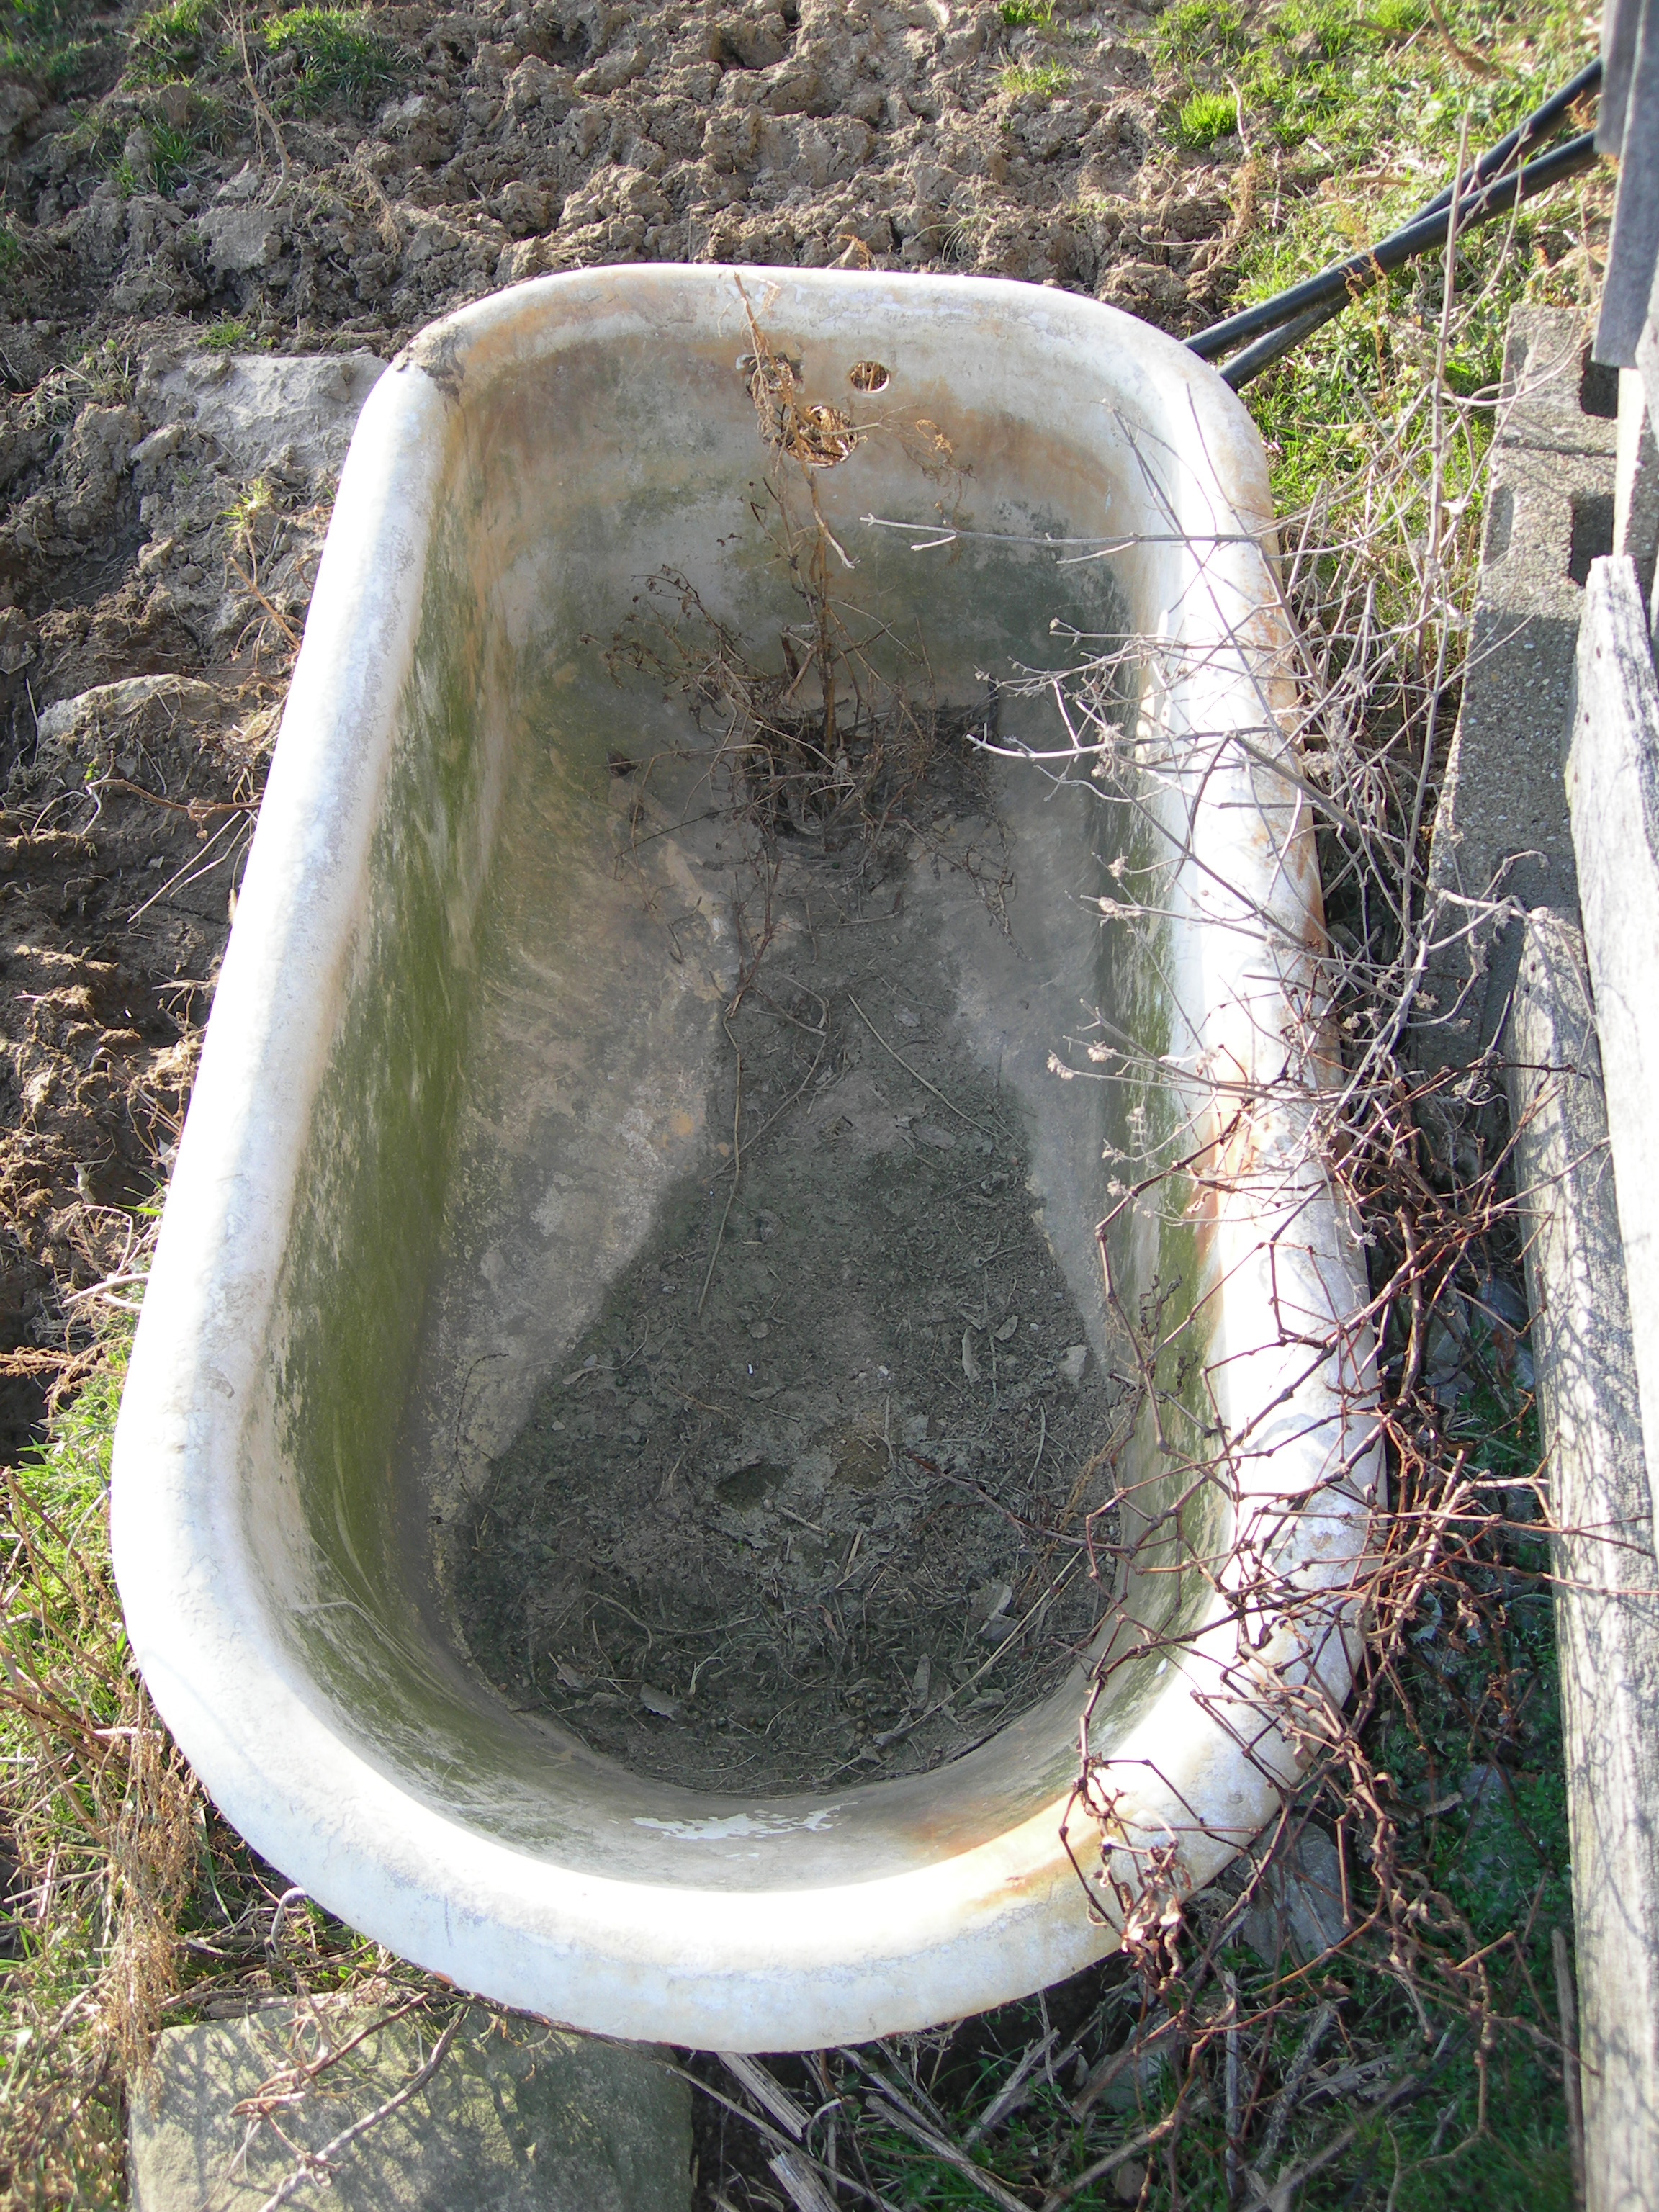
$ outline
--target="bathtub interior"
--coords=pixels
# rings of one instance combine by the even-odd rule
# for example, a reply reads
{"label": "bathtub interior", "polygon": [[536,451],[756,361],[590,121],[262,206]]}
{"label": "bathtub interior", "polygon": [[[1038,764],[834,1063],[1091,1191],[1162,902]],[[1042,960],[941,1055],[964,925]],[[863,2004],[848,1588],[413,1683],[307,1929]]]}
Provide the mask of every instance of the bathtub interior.
{"label": "bathtub interior", "polygon": [[[374,838],[371,884],[286,1243],[264,1397],[243,1429],[239,1510],[288,1681],[329,1729],[416,1799],[520,1851],[615,1878],[659,1874],[663,1837],[736,1823],[742,1844],[698,1855],[706,1885],[818,1887],[923,1865],[1024,1821],[1065,1792],[1075,1768],[1082,1673],[975,1751],[930,1775],[760,1804],[665,1787],[598,1757],[548,1721],[510,1710],[458,1650],[434,1570],[434,1522],[506,1442],[702,1143],[731,950],[709,901],[674,958],[637,879],[616,867],[617,798],[607,754],[685,743],[688,712],[647,675],[609,676],[602,653],[653,573],[675,569],[746,641],[772,639],[799,611],[750,512],[766,461],[738,359],[750,349],[736,294],[687,309],[667,360],[661,331],[628,314],[544,330],[533,344],[478,348],[453,371],[461,399],[441,453],[419,624]],[[809,395],[850,405],[872,434],[814,483],[826,523],[857,565],[835,574],[850,624],[876,613],[901,640],[922,639],[939,697],[971,703],[991,675],[1060,665],[1089,640],[1170,629],[1189,576],[1185,552],[1165,542],[1080,563],[1032,540],[1167,533],[1165,499],[1182,506],[1180,432],[1142,373],[1058,375],[1040,331],[1003,324],[994,343],[968,311],[793,310],[787,294],[766,309],[773,344],[800,362]],[[1018,881],[1006,937],[962,887],[912,871],[915,896],[934,900],[940,969],[967,1030],[1018,1096],[1044,1226],[1102,1359],[1121,1356],[1110,1341],[1095,1228],[1116,1178],[1174,1139],[1195,1103],[1173,1083],[1055,1080],[1048,1057],[1100,1006],[1153,1058],[1182,1050],[1197,969],[1176,886],[1150,937],[1100,917],[1112,861],[1164,859],[1151,786],[1142,811],[1109,803],[1084,769],[1062,781],[1013,763],[997,771]],[[1216,1322],[1215,1255],[1177,1188],[1116,1231],[1115,1286],[1162,1298],[1166,1390],[1202,1425],[1203,1367]],[[1121,1597],[1138,1623],[1190,1624],[1207,1599],[1201,1577],[1132,1573]],[[1151,1657],[1118,1668],[1095,1717],[1094,1749],[1109,1753],[1160,1692]],[[1120,1466],[1143,1522],[1161,1515],[1177,1482],[1144,1421]],[[1175,1543],[1209,1553],[1225,1539],[1224,1503],[1200,1491],[1146,1561],[1166,1570]],[[937,523],[941,512],[986,535],[922,554],[865,517]],[[1004,725],[1042,743],[1059,727],[1042,702],[1021,702]],[[849,392],[848,369],[875,356],[890,380],[872,403]],[[659,840],[658,869],[696,866],[696,831]],[[371,405],[398,404],[392,376]]]}

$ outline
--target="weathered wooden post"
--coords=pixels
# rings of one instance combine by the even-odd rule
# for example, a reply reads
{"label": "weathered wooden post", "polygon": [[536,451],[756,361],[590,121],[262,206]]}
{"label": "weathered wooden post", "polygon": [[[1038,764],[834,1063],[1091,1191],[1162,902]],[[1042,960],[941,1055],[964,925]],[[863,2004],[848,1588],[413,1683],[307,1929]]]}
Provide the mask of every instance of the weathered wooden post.
{"label": "weathered wooden post", "polygon": [[1558,1627],[1571,1846],[1587,2203],[1592,2212],[1634,2212],[1659,2202],[1659,1737],[1650,1723],[1659,1705],[1659,1576],[1650,1540],[1650,1506],[1595,1026],[1582,939],[1571,921],[1541,908],[1528,918],[1507,1038],[1518,1182],[1529,1219],[1526,1270],[1557,1538]]}

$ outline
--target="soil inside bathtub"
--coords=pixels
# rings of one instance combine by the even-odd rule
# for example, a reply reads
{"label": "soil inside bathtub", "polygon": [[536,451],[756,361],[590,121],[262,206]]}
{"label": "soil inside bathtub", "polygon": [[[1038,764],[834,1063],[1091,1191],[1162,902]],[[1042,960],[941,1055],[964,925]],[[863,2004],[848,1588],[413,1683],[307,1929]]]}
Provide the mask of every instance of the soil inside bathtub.
{"label": "soil inside bathtub", "polygon": [[[663,1782],[725,1791],[783,1791],[928,1770],[959,1755],[1057,1686],[1085,1652],[1109,1600],[1109,1551],[1092,1579],[1083,1530],[1109,1547],[1114,1389],[1085,1342],[1085,1325],[1043,1233],[1017,1103],[963,1042],[950,979],[930,949],[915,872],[941,866],[937,847],[879,872],[812,837],[793,837],[769,862],[774,943],[726,1021],[726,1050],[708,1125],[722,1137],[659,1214],[657,1233],[538,1398],[528,1422],[448,1538],[446,1581],[471,1657],[515,1705],[550,1714],[593,1748]],[[943,839],[960,855],[995,836],[945,757],[929,782],[947,782]]]}

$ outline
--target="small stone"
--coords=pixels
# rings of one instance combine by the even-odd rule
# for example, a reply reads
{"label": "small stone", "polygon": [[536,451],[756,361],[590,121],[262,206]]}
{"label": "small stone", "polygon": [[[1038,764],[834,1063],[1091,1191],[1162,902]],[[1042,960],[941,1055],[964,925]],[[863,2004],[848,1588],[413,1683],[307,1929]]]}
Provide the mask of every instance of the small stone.
{"label": "small stone", "polygon": [[29,623],[21,610],[13,607],[0,611],[0,672],[9,676],[16,673],[33,661],[36,656],[36,649],[29,634]]}
{"label": "small stone", "polygon": [[283,237],[280,220],[269,210],[255,205],[216,207],[203,217],[200,228],[208,246],[210,264],[217,273],[238,274],[270,266],[281,255]]}
{"label": "small stone", "polygon": [[934,1148],[943,1150],[955,1149],[957,1140],[951,1133],[929,1122],[920,1122],[915,1125],[913,1133],[917,1139]]}
{"label": "small stone", "polygon": [[1074,1388],[1079,1386],[1083,1380],[1089,1356],[1086,1345],[1076,1345],[1066,1349],[1057,1363],[1057,1371],[1065,1382]]}
{"label": "small stone", "polygon": [[647,1683],[641,1683],[638,1698],[643,1709],[657,1717],[670,1720],[678,1719],[680,1713],[679,1705],[674,1699]]}
{"label": "small stone", "polygon": [[110,736],[152,708],[170,723],[213,709],[218,696],[208,684],[172,674],[131,678],[98,686],[44,708],[38,716],[37,732],[40,744],[75,750]]}
{"label": "small stone", "polygon": [[1336,1846],[1322,1831],[1310,1826],[1270,1861],[1241,1928],[1244,1940],[1267,1964],[1274,1968],[1286,1948],[1298,1964],[1308,1964],[1338,1946],[1348,1933],[1344,1911],[1341,1866]]}
{"label": "small stone", "polygon": [[1170,2014],[1163,2006],[1157,2006],[1133,2037],[1137,2054],[1118,2071],[1100,2100],[1108,2110],[1127,2114],[1145,2106],[1157,2094],[1161,2079],[1182,2055],[1182,2039],[1178,2031],[1172,2031]]}
{"label": "small stone", "polygon": [[969,1620],[987,1625],[1005,1612],[1012,1597],[1012,1585],[1005,1581],[981,1584],[971,1595],[969,1609]]}

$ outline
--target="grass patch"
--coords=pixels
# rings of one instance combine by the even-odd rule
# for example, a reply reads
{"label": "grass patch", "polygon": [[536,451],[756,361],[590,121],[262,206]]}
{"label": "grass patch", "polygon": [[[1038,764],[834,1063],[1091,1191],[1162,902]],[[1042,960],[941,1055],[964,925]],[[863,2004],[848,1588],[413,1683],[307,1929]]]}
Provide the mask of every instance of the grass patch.
{"label": "grass patch", "polygon": [[1193,94],[1180,110],[1177,120],[1177,137],[1183,145],[1195,149],[1205,147],[1237,129],[1238,105],[1234,94],[1201,90]]}
{"label": "grass patch", "polygon": [[1033,97],[1046,100],[1060,95],[1074,81],[1074,72],[1069,66],[1054,60],[1010,64],[1002,70],[1000,81],[1002,92],[1012,98]]}
{"label": "grass patch", "polygon": [[1001,21],[1006,28],[1052,27],[1054,19],[1053,0],[1003,0],[999,10]]}
{"label": "grass patch", "polygon": [[186,185],[204,155],[225,142],[228,118],[223,102],[209,94],[191,92],[185,122],[172,121],[155,100],[144,101],[137,135],[111,118],[91,118],[82,144],[87,158],[100,162],[124,198],[151,191],[170,198]]}
{"label": "grass patch", "polygon": [[198,150],[199,141],[194,133],[155,118],[145,125],[150,152],[143,176],[152,188],[165,197],[170,197],[187,183],[191,164]]}
{"label": "grass patch", "polygon": [[110,36],[106,26],[88,22],[88,0],[0,0],[0,69],[34,76],[54,97],[64,98],[75,90]]}
{"label": "grass patch", "polygon": [[128,81],[137,85],[159,85],[192,79],[212,48],[218,23],[217,11],[210,0],[168,0],[170,3],[153,9],[140,18],[131,34],[127,71]]}
{"label": "grass patch", "polygon": [[1252,142],[1307,155],[1329,177],[1355,176],[1351,198],[1366,207],[1369,220],[1396,215],[1429,191],[1403,170],[1402,154],[1451,165],[1462,118],[1468,116],[1472,154],[1500,135],[1583,62],[1587,42],[1582,15],[1556,0],[1524,12],[1474,0],[1449,11],[1449,27],[1459,45],[1476,46],[1495,69],[1491,78],[1472,78],[1440,38],[1424,0],[1371,0],[1369,6],[1351,7],[1334,0],[1285,0],[1250,16],[1233,0],[1180,0],[1158,20],[1155,50],[1176,129],[1198,96],[1237,91],[1244,129]]}
{"label": "grass patch", "polygon": [[1246,52],[1249,43],[1244,10],[1237,0],[1178,0],[1158,18],[1156,54],[1161,65],[1190,70],[1222,65]]}
{"label": "grass patch", "polygon": [[251,340],[251,326],[243,319],[227,318],[214,323],[203,334],[201,342],[204,349],[212,352],[229,354],[247,349]]}
{"label": "grass patch", "polygon": [[307,5],[281,14],[264,26],[260,37],[269,55],[289,57],[298,67],[295,87],[284,95],[287,105],[316,109],[337,100],[358,107],[398,81],[404,65],[397,48],[373,27],[362,12]]}
{"label": "grass patch", "polygon": [[[154,1796],[161,1740],[130,1661],[108,1559],[107,1497],[114,1419],[131,1334],[124,1321],[110,1328],[101,1365],[54,1425],[51,1440],[6,1475],[0,1540],[6,1694],[0,1698],[1,1802],[8,1851],[33,1891],[12,1888],[9,1954],[0,1971],[0,2044],[9,2054],[0,2190],[9,2202],[115,2202],[123,2160],[119,2082],[112,2062],[138,2022],[129,2001],[151,2005],[155,1917],[145,1903],[171,1906],[176,1860],[170,1843],[160,1850],[151,1881],[133,1869],[133,1805]],[[115,1979],[124,1970],[118,1955],[143,1962],[125,2005]],[[77,2033],[54,2033],[72,2003],[87,2014]]]}
{"label": "grass patch", "polygon": [[203,1798],[149,1703],[128,1648],[109,1557],[108,1504],[113,1434],[134,1325],[125,1313],[105,1322],[80,1395],[53,1417],[47,1442],[0,1474],[0,2050],[6,2067],[0,2103],[0,2202],[16,2207],[112,2207],[125,2202],[125,2082],[143,2064],[161,2020],[199,2017],[202,2001],[229,1986],[258,1996],[345,1989],[388,2009],[438,1987],[305,1900],[276,1915],[283,1881],[252,1856]]}

